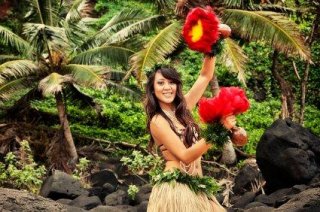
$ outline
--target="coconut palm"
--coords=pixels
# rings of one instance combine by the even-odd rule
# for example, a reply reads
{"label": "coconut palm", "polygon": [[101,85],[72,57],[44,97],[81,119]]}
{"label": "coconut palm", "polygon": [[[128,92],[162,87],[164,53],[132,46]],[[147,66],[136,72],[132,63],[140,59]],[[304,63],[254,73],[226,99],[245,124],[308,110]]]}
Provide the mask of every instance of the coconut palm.
{"label": "coconut palm", "polygon": [[80,11],[86,11],[86,1],[76,0],[71,5],[62,1],[38,0],[31,0],[30,5],[30,11],[28,15],[28,23],[23,24],[23,35],[17,35],[6,27],[0,26],[0,42],[12,49],[12,54],[0,55],[0,103],[8,100],[22,90],[29,90],[17,102],[16,106],[20,108],[32,99],[52,95],[55,99],[58,112],[63,140],[66,141],[67,151],[73,163],[79,158],[73,139],[67,117],[65,95],[68,93],[72,93],[81,98],[87,97],[79,91],[81,86],[102,89],[108,86],[122,87],[110,80],[117,73],[123,75],[128,63],[128,59],[135,51],[134,42],[128,42],[135,34],[145,31],[157,25],[161,19],[162,15],[147,16],[138,10],[125,10],[116,15],[99,30],[94,30],[93,26],[96,20],[92,18],[83,18]]}
{"label": "coconut palm", "polygon": [[[135,71],[139,77],[144,77],[144,70],[151,67],[158,62],[162,62],[166,56],[173,52],[182,41],[181,36],[181,27],[188,11],[192,8],[198,6],[204,7],[206,5],[211,5],[220,18],[222,22],[227,24],[232,28],[233,36],[241,39],[245,41],[253,41],[262,40],[269,44],[275,49],[287,55],[293,56],[297,56],[306,61],[310,61],[310,53],[309,48],[305,44],[297,27],[285,14],[294,12],[293,10],[275,5],[255,5],[251,0],[247,1],[241,0],[202,1],[196,0],[178,0],[176,3],[175,14],[173,14],[174,9],[174,5],[170,4],[164,5],[161,11],[166,11],[167,22],[167,26],[163,29],[149,41],[141,51],[135,53],[131,58],[132,71]],[[245,84],[245,65],[247,58],[236,40],[229,38],[225,40],[225,46],[224,51],[220,58],[229,66],[231,71],[238,73],[238,79]],[[170,37],[166,34],[170,31]]]}

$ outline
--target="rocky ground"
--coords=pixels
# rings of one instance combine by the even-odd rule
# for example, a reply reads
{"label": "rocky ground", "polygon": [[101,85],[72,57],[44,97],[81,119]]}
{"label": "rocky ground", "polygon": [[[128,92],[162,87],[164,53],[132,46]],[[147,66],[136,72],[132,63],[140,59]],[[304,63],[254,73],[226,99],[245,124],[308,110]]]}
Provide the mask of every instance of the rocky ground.
{"label": "rocky ground", "polygon": [[[243,166],[229,184],[225,183],[222,187],[226,188],[217,196],[218,201],[225,205],[228,211],[246,211],[250,212],[281,211],[295,212],[306,211],[320,211],[320,139],[302,127],[288,120],[278,120],[264,133],[257,148],[256,161],[252,160]],[[100,168],[89,177],[91,188],[86,189],[81,187],[81,183],[62,171],[56,171],[44,181],[39,197],[24,191],[0,188],[0,211],[99,211],[118,212],[122,211],[141,212],[146,211],[149,197],[152,187],[143,180],[144,176],[137,176],[125,174],[121,169],[121,163],[116,160],[111,160],[101,163]],[[127,189],[130,184],[138,185],[140,189],[134,199],[130,199],[127,193]]]}

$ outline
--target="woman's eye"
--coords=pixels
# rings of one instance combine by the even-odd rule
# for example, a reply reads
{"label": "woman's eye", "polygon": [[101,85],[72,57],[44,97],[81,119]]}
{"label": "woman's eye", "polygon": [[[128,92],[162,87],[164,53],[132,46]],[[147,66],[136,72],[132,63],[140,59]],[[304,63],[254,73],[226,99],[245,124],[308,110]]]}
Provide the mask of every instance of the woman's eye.
{"label": "woman's eye", "polygon": [[172,82],[169,82],[170,85],[174,85],[175,83],[171,81]]}
{"label": "woman's eye", "polygon": [[156,83],[159,85],[163,85],[165,83],[161,81]]}

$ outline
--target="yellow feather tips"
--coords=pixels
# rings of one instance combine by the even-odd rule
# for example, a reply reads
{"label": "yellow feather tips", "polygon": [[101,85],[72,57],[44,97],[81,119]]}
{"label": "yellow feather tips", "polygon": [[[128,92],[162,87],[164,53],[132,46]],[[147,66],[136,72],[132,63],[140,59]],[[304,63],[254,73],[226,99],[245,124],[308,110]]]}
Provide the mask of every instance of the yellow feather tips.
{"label": "yellow feather tips", "polygon": [[203,34],[203,29],[201,20],[200,19],[198,20],[196,25],[194,25],[189,33],[190,36],[192,36],[191,40],[193,41],[191,42],[196,42],[200,40]]}

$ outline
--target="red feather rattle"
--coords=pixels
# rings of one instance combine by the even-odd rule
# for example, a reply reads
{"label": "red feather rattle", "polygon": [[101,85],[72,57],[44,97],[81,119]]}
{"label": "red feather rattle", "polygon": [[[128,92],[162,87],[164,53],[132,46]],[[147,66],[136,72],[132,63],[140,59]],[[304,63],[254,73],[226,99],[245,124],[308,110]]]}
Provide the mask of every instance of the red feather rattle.
{"label": "red feather rattle", "polygon": [[232,131],[231,139],[234,144],[238,146],[244,146],[247,142],[247,135],[244,129],[240,127],[235,126],[234,116],[243,113],[249,109],[250,105],[245,93],[241,88],[235,87],[222,87],[218,95],[212,98],[202,98],[199,102],[199,114],[202,121],[208,124],[212,124],[216,122],[220,122],[228,129]]}
{"label": "red feather rattle", "polygon": [[202,8],[198,7],[192,9],[188,14],[184,25],[182,34],[189,48],[193,50],[207,54],[210,54],[212,51],[212,46],[217,43],[220,38],[225,38],[230,36],[231,32],[230,27],[224,24],[220,24],[219,20],[211,7],[207,6],[206,8]]}

